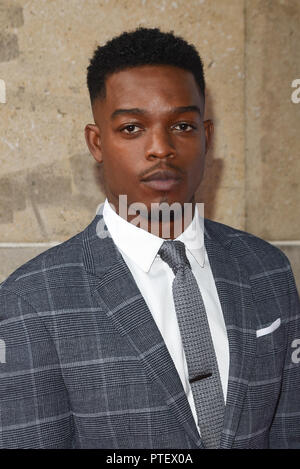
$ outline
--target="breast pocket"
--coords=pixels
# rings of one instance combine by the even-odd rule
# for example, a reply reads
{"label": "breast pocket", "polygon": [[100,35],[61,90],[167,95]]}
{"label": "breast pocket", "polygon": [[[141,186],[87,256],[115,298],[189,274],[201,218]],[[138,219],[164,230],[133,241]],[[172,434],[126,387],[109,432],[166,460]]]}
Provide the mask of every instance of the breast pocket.
{"label": "breast pocket", "polygon": [[278,353],[284,351],[286,343],[285,342],[285,337],[284,328],[281,322],[280,317],[273,322],[265,325],[256,330],[256,356],[270,355]]}
{"label": "breast pocket", "polygon": [[279,386],[282,376],[286,352],[286,345],[285,328],[282,323],[275,327],[277,323],[269,323],[264,326],[257,329],[256,344],[256,351],[255,355],[251,381],[256,382],[260,387],[264,382],[268,388],[268,393],[265,392],[265,394],[276,392],[276,386]]}
{"label": "breast pocket", "polygon": [[253,364],[249,381],[245,406],[250,409],[252,426],[251,433],[261,432],[263,428],[268,427],[271,423],[281,390],[282,378],[286,352],[286,342],[284,325],[274,321],[273,323],[268,323],[257,328],[256,333],[256,352],[253,358]]}

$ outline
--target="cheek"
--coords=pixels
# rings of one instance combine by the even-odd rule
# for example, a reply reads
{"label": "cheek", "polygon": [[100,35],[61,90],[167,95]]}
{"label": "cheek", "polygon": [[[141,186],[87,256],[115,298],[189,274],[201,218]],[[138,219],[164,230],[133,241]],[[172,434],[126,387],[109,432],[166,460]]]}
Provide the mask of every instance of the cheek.
{"label": "cheek", "polygon": [[138,157],[139,153],[138,148],[129,142],[123,141],[113,134],[103,143],[102,149],[103,151],[103,158],[108,169],[109,169],[113,176],[116,174],[121,173],[130,175],[134,173],[135,167],[138,163],[139,158]]}
{"label": "cheek", "polygon": [[197,157],[189,169],[189,185],[192,190],[196,190],[198,186],[201,182],[203,178],[204,170],[204,154],[201,154],[203,155]]}
{"label": "cheek", "polygon": [[114,193],[125,194],[132,192],[136,188],[135,173],[134,167],[129,159],[123,154],[113,152],[111,153],[106,153],[104,160],[104,170],[105,176],[108,186]]}
{"label": "cheek", "polygon": [[129,148],[129,144],[126,149],[116,148],[116,146],[110,149],[110,153],[106,153],[104,160],[104,164],[106,164],[107,170],[106,174],[108,174],[111,180],[118,182],[119,187],[126,187],[126,190],[133,192],[137,189],[140,179],[140,175],[145,169],[145,164],[147,167],[147,162],[143,156],[137,149]]}

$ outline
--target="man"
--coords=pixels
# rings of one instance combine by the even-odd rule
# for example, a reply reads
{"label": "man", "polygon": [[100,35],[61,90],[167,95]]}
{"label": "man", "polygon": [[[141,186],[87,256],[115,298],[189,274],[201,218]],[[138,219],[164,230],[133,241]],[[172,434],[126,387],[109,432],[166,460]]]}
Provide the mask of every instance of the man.
{"label": "man", "polygon": [[[96,50],[88,68],[88,84],[95,123],[86,126],[85,135],[90,151],[101,167],[107,199],[89,226],[71,239],[45,252],[18,269],[0,287],[2,360],[0,364],[1,448],[300,448],[300,368],[299,364],[300,314],[299,298],[289,260],[279,249],[250,234],[210,220],[202,218],[193,196],[203,177],[205,156],[212,137],[213,123],[204,119],[205,87],[202,63],[195,48],[182,39],[155,29],[140,28],[130,33],[124,33]],[[177,207],[167,220],[160,207]],[[178,225],[186,219],[188,223],[178,231]],[[136,226],[137,206],[141,226]],[[169,235],[163,235],[166,227],[170,229]]]}

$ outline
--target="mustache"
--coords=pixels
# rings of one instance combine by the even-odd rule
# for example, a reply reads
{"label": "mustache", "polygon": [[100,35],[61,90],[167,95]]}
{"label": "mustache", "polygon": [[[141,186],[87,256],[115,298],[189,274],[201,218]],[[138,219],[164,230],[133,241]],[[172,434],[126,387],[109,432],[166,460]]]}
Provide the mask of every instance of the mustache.
{"label": "mustache", "polygon": [[158,165],[154,166],[140,174],[140,178],[144,178],[148,176],[147,175],[151,174],[156,171],[172,170],[175,171],[180,174],[183,174],[183,172],[181,169],[174,165],[169,163],[162,166],[161,163]]}

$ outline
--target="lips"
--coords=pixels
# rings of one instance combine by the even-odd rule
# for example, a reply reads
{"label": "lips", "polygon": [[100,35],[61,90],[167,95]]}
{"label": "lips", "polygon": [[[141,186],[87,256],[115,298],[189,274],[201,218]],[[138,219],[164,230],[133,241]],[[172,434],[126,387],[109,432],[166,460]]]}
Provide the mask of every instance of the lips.
{"label": "lips", "polygon": [[161,190],[165,191],[170,190],[177,185],[178,185],[181,179],[178,174],[173,171],[169,170],[160,170],[150,174],[150,175],[142,179],[142,182],[148,186],[156,190]]}
{"label": "lips", "polygon": [[145,178],[141,179],[144,181],[160,180],[179,179],[179,177],[174,171],[168,170],[159,170],[151,174]]}

